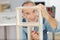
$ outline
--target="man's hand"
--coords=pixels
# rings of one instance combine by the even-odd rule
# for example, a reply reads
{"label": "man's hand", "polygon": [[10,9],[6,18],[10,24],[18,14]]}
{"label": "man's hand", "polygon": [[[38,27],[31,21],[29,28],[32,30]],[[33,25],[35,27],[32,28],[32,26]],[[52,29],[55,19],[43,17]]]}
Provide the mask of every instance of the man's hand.
{"label": "man's hand", "polygon": [[31,39],[34,40],[39,40],[39,34],[37,32],[33,31],[31,33]]}
{"label": "man's hand", "polygon": [[47,19],[49,19],[49,15],[50,16],[47,11],[45,6],[41,4],[39,4],[38,6],[37,4],[37,9],[41,11],[43,17]]}
{"label": "man's hand", "polygon": [[38,7],[37,8],[41,11],[42,15],[50,24],[53,29],[56,29],[57,27],[57,23],[55,19],[50,15],[49,15],[48,11],[47,11],[45,6],[41,4],[40,4],[36,6]]}

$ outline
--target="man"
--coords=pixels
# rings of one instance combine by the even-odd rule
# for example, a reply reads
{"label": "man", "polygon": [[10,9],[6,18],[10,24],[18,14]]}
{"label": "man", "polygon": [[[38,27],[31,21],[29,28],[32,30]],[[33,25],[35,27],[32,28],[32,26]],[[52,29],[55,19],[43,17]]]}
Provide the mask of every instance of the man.
{"label": "man", "polygon": [[[37,4],[37,9],[41,11],[42,13],[43,18],[45,19],[44,26],[43,36],[43,40],[47,40],[47,31],[54,32],[60,32],[60,27],[59,29],[60,26],[58,22],[48,14],[48,13],[45,6],[41,4],[39,4],[38,6]],[[24,17],[23,22],[27,22],[28,21],[29,22],[36,22],[37,20],[37,15],[38,15],[36,10],[32,9],[26,9],[28,10],[24,9],[22,12],[22,13]],[[39,34],[35,31],[34,30],[31,34],[31,35],[34,40],[38,40],[39,39],[39,35],[36,34]],[[23,6],[27,6],[25,7],[29,6],[30,7],[35,6],[35,4],[33,2],[29,1],[26,2],[21,5]],[[23,28],[23,40],[27,40],[27,28]],[[27,21],[25,20],[27,19]]]}

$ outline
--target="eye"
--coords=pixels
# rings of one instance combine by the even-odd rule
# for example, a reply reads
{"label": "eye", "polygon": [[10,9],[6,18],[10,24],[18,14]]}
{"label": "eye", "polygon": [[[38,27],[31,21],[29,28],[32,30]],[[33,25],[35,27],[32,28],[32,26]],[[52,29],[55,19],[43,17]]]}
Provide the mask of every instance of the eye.
{"label": "eye", "polygon": [[27,12],[26,14],[28,15],[31,14]]}
{"label": "eye", "polygon": [[37,12],[35,11],[37,10],[33,10],[33,13]]}

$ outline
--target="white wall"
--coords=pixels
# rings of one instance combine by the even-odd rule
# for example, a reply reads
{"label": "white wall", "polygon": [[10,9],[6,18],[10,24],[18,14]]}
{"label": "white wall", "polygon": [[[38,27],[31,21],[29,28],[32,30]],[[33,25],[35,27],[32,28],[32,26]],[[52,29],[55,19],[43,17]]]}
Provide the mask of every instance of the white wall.
{"label": "white wall", "polygon": [[56,17],[57,21],[59,21],[60,23],[60,0],[55,0],[53,1],[55,6],[56,6]]}
{"label": "white wall", "polygon": [[0,4],[1,2],[5,2],[9,0],[0,0]]}
{"label": "white wall", "polygon": [[2,3],[7,2],[9,2],[11,4],[11,8],[14,12],[15,10],[15,8],[21,6],[22,3],[28,0],[0,0],[0,3],[4,2]]}
{"label": "white wall", "polygon": [[10,1],[12,10],[15,10],[15,8],[21,6],[21,5],[24,1],[28,1],[26,0],[8,0]]}

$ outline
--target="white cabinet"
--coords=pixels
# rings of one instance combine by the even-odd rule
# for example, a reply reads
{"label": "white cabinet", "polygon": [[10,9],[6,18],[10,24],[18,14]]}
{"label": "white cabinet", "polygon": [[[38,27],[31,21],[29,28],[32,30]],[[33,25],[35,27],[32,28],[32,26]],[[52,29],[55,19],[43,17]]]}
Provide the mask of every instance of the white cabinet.
{"label": "white cabinet", "polygon": [[0,13],[0,26],[7,25],[16,25],[16,12],[2,12],[4,13]]}
{"label": "white cabinet", "polygon": [[3,12],[1,13],[0,14],[0,39],[3,40],[6,38],[8,39],[6,40],[13,40],[11,39],[16,40],[16,12]]}

